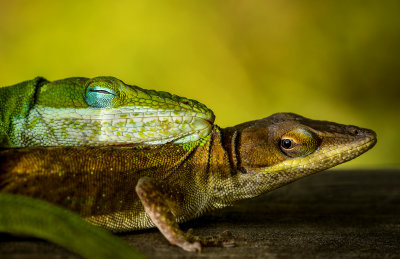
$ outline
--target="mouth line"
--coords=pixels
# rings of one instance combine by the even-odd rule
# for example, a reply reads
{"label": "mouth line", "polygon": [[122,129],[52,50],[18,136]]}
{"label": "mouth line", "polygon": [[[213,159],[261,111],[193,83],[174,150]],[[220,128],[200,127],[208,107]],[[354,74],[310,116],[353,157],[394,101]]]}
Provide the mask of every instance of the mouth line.
{"label": "mouth line", "polygon": [[[329,151],[333,154],[331,154],[323,157],[320,161],[321,162],[325,162],[324,164],[326,164],[326,162],[331,161],[336,157],[341,159],[341,161],[340,161],[335,164],[327,166],[324,170],[335,166],[351,160],[359,156],[369,150],[375,145],[377,141],[376,137],[371,137],[356,145],[354,145],[350,148],[348,149],[344,148],[339,151],[336,148],[336,153],[333,153],[333,151]],[[319,156],[323,155],[324,154],[320,154]],[[355,152],[353,151],[358,150]],[[345,157],[348,156],[350,157]]]}

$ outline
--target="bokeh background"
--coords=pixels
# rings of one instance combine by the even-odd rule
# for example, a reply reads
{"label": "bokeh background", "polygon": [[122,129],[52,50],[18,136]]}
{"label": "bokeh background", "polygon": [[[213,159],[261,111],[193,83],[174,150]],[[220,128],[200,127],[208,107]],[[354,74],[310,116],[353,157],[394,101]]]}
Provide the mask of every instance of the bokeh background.
{"label": "bokeh background", "polygon": [[40,75],[52,80],[75,76],[93,77],[100,75],[112,75],[128,83],[151,89],[163,90],[201,101],[213,110],[217,116],[217,124],[224,127],[251,120],[262,118],[276,112],[291,111],[307,117],[351,124],[374,129],[378,134],[378,144],[372,151],[341,167],[354,168],[399,168],[400,128],[400,0],[331,1],[261,0],[247,0],[157,1],[153,0],[131,1],[86,1],[20,0],[12,1],[0,0],[0,85],[4,86],[30,79]]}

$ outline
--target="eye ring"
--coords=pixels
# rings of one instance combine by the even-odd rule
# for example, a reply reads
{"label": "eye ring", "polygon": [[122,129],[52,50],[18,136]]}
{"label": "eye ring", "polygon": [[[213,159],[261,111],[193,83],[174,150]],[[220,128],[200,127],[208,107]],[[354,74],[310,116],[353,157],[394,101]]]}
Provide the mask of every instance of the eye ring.
{"label": "eye ring", "polygon": [[116,96],[117,98],[117,94],[114,90],[107,87],[99,86],[89,86],[86,90],[85,100],[88,105],[94,108],[111,108],[112,106],[112,101]]}
{"label": "eye ring", "polygon": [[284,155],[291,158],[302,157],[306,156],[314,152],[318,148],[320,141],[317,135],[310,130],[306,128],[296,128],[290,131],[289,131],[280,137],[277,141],[277,146]]}

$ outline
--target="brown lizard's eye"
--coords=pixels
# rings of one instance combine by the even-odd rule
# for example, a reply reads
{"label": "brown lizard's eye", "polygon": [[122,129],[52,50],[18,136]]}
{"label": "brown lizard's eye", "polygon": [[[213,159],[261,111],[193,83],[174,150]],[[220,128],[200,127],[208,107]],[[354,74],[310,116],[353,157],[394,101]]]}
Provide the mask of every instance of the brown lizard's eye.
{"label": "brown lizard's eye", "polygon": [[289,149],[293,146],[292,141],[293,140],[287,139],[282,139],[281,142],[281,147],[285,149]]}
{"label": "brown lizard's eye", "polygon": [[286,156],[294,158],[295,157],[305,156],[315,151],[317,147],[318,143],[317,137],[310,131],[306,129],[298,128],[299,129],[294,129],[286,133],[280,138],[279,145],[280,149]]}

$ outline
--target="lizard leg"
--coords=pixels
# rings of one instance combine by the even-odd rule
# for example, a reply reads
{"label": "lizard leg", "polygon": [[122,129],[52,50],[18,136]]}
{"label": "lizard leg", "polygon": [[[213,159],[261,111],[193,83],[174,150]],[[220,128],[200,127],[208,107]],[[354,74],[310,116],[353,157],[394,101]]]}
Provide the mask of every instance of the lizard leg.
{"label": "lizard leg", "polygon": [[180,229],[175,216],[167,202],[172,202],[162,190],[162,187],[154,179],[147,177],[141,177],[136,186],[136,191],[147,213],[153,222],[170,243],[178,246],[185,250],[190,252],[201,251],[201,244],[197,241],[190,241],[187,235]]}

